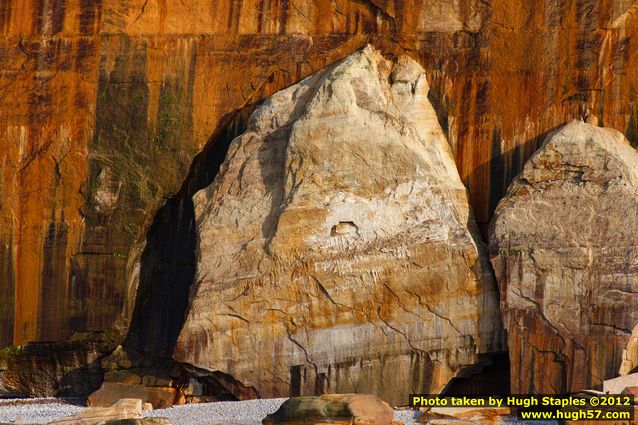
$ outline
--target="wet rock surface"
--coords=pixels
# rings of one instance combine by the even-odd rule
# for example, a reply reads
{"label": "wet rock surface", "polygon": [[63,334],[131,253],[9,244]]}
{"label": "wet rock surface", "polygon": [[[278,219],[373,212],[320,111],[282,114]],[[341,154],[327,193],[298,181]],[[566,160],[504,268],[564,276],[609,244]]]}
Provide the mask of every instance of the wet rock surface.
{"label": "wet rock surface", "polygon": [[514,181],[496,210],[490,236],[490,251],[501,294],[501,305],[508,334],[513,393],[560,393],[595,387],[618,373],[632,329],[638,320],[638,251],[638,154],[620,132],[575,121],[551,134]]}
{"label": "wet rock surface", "polygon": [[225,372],[264,397],[316,394],[322,392],[373,392],[393,404],[405,404],[408,392],[439,392],[457,372],[476,361],[478,354],[503,350],[501,326],[493,278],[472,216],[467,193],[459,178],[448,144],[429,101],[427,80],[420,65],[405,55],[392,63],[369,47],[271,97],[251,116],[246,133],[234,140],[214,184],[194,196],[198,238],[198,266],[188,314],[176,347],[174,359],[211,371]]}

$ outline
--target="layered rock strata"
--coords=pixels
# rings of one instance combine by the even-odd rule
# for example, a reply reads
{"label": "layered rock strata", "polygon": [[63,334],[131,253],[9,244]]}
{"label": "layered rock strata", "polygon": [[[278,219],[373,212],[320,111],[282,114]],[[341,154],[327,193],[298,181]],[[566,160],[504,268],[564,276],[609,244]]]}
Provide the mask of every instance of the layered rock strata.
{"label": "layered rock strata", "polygon": [[[409,52],[425,68],[443,127],[448,133],[462,180],[469,188],[478,222],[486,223],[509,181],[542,140],[545,133],[588,107],[604,125],[623,131],[633,143],[638,142],[638,99],[634,90],[638,80],[638,16],[634,0],[525,1],[441,0],[300,0],[281,2],[258,0],[172,0],[46,1],[4,1],[0,6],[0,83],[4,92],[0,99],[0,346],[64,339],[77,332],[110,329],[122,314],[124,332],[135,300],[138,281],[154,290],[158,281],[178,281],[184,261],[173,241],[184,237],[174,225],[147,252],[149,268],[140,260],[154,215],[164,202],[181,188],[194,157],[203,150],[209,139],[228,125],[228,117],[242,106],[258,101],[372,42],[392,53]],[[166,320],[184,317],[172,304],[182,289],[158,290],[148,297],[159,319],[149,320],[153,328],[180,327]],[[144,350],[163,352],[171,348],[167,333],[139,339]],[[177,202],[175,216],[189,218],[189,204]]]}
{"label": "layered rock strata", "polygon": [[114,349],[113,345],[102,340],[101,336],[90,335],[84,338],[69,341],[53,343],[30,343],[23,346],[6,348],[0,351],[0,398],[29,397],[86,397],[101,386],[104,374],[99,361]]}
{"label": "layered rock strata", "polygon": [[133,398],[122,398],[107,407],[93,407],[75,414],[50,423],[50,425],[97,425],[101,424],[112,423],[111,421],[127,420],[128,419],[133,420],[140,419],[143,412],[143,404],[142,400]]}
{"label": "layered rock strata", "polygon": [[500,288],[502,309],[509,342],[512,392],[554,393],[592,388],[618,373],[632,329],[638,318],[638,155],[620,132],[574,121],[548,137],[538,152],[529,160],[496,209],[490,236],[491,259]]}
{"label": "layered rock strata", "polygon": [[187,316],[175,350],[175,359],[207,370],[225,372],[265,397],[312,394],[323,392],[372,392],[395,404],[405,404],[409,392],[439,392],[460,369],[475,362],[479,353],[502,350],[501,325],[494,284],[470,209],[467,192],[458,175],[450,149],[428,98],[428,85],[421,65],[404,55],[391,63],[370,47],[270,97],[250,118],[247,131],[233,141],[215,182],[194,196],[198,238],[197,274]]}

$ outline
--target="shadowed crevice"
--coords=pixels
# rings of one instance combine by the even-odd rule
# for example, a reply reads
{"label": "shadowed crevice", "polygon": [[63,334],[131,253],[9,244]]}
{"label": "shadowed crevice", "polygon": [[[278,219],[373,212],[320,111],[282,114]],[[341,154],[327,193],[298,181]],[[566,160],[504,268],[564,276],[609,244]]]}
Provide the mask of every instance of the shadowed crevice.
{"label": "shadowed crevice", "polygon": [[170,357],[184,321],[188,305],[190,285],[195,281],[196,267],[196,247],[197,241],[194,210],[192,196],[198,191],[210,185],[217,174],[232,140],[245,131],[248,118],[257,105],[252,104],[226,117],[221,121],[229,123],[223,131],[209,141],[204,149],[194,160],[187,178],[178,193],[167,200],[157,213],[147,235],[146,246],[141,258],[140,281],[130,328],[124,346],[157,357]]}
{"label": "shadowed crevice", "polygon": [[489,212],[487,221],[480,221],[477,217],[477,224],[480,230],[483,240],[488,243],[488,235],[489,225],[493,215],[500,201],[505,195],[512,181],[520,173],[527,162],[542,145],[544,141],[548,136],[562,127],[566,122],[557,125],[516,146],[509,150],[505,151],[502,150],[502,137],[499,129],[494,129],[492,133],[491,150],[491,160],[475,168],[469,177],[468,181],[478,181],[481,176],[489,175],[491,177],[489,181],[490,193],[488,201]]}
{"label": "shadowed crevice", "polygon": [[510,363],[507,351],[502,353],[484,354],[480,355],[477,363],[463,370],[454,378],[448,383],[441,393],[446,396],[481,395],[506,395],[510,394]]}

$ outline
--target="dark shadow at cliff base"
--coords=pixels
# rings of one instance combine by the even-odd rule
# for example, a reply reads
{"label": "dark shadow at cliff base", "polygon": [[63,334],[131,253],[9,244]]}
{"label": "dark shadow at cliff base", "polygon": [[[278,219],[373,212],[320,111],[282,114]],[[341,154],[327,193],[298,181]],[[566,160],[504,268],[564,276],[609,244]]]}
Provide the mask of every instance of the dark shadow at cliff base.
{"label": "dark shadow at cliff base", "polygon": [[630,117],[627,123],[624,134],[625,134],[631,146],[638,149],[638,105],[635,104],[630,107]]}
{"label": "dark shadow at cliff base", "polygon": [[509,356],[507,352],[501,353],[479,355],[479,360],[476,364],[465,369],[456,377],[451,380],[443,390],[442,394],[449,396],[477,395],[505,395],[510,394],[510,365]]}
{"label": "dark shadow at cliff base", "polygon": [[192,197],[196,192],[210,185],[217,174],[232,140],[245,131],[248,118],[257,105],[253,104],[223,118],[222,123],[228,123],[223,131],[208,141],[205,148],[194,160],[187,178],[177,194],[167,200],[163,207],[158,211],[147,235],[146,246],[141,258],[140,281],[135,306],[129,331],[124,346],[157,357],[170,357],[184,321],[188,305],[190,285],[195,281],[196,265],[196,233],[194,208]]}
{"label": "dark shadow at cliff base", "polygon": [[13,237],[6,240],[0,240],[0,349],[12,345],[13,341],[13,334],[15,323],[14,313],[15,309],[15,281],[14,264],[15,260],[12,248],[13,244]]}
{"label": "dark shadow at cliff base", "polygon": [[431,87],[428,93],[428,99],[432,106],[436,114],[438,123],[442,130],[448,143],[450,143],[449,134],[449,112],[448,101],[446,97],[436,90]]}
{"label": "dark shadow at cliff base", "polygon": [[3,368],[0,390],[0,398],[57,397],[75,397],[83,399],[100,387],[104,377],[104,373],[101,367],[101,359],[113,351],[114,343],[101,332],[87,334],[82,339],[54,342],[30,342],[24,345],[0,351],[0,364]]}

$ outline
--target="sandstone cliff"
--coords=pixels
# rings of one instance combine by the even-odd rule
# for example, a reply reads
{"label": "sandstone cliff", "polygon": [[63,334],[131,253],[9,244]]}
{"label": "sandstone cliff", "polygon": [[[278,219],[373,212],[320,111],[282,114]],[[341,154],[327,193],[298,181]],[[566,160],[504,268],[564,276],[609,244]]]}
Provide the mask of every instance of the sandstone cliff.
{"label": "sandstone cliff", "polygon": [[[158,355],[169,355],[180,327],[194,270],[191,195],[213,179],[193,158],[206,159],[230,122],[240,131],[244,121],[234,113],[373,42],[387,53],[408,53],[424,67],[431,88],[430,95],[449,138],[462,181],[468,186],[478,222],[484,225],[509,182],[548,131],[589,109],[605,125],[621,130],[635,143],[638,126],[635,90],[638,70],[635,5],[629,0],[540,1],[308,0],[269,2],[258,0],[173,0],[25,1],[10,0],[0,3],[0,243],[0,346],[66,338],[75,332],[109,329],[119,320],[123,334],[134,315],[130,344]],[[168,329],[161,335],[152,329]]]}
{"label": "sandstone cliff", "polygon": [[627,375],[631,373],[638,373],[638,323],[633,329],[631,336],[627,344],[626,348],[623,352],[622,363],[619,372],[620,375]]}
{"label": "sandstone cliff", "polygon": [[461,369],[477,362],[477,354],[504,350],[495,286],[471,211],[467,192],[458,175],[447,141],[427,96],[429,88],[421,65],[403,55],[394,64],[369,47],[271,97],[250,117],[247,131],[233,141],[215,182],[194,197],[198,239],[197,273],[187,317],[176,346],[175,359],[205,369],[227,373],[266,397],[323,392],[372,392],[395,404],[405,404],[407,393],[440,391]]}
{"label": "sandstone cliff", "polygon": [[[623,351],[638,320],[638,267],[636,252],[638,228],[638,154],[620,132],[574,121],[548,137],[544,144],[525,166],[523,171],[514,181],[495,212],[490,239],[491,256],[501,292],[501,305],[508,334],[513,392],[555,393],[591,388],[616,375],[623,359]],[[625,364],[626,374],[632,367]]]}

